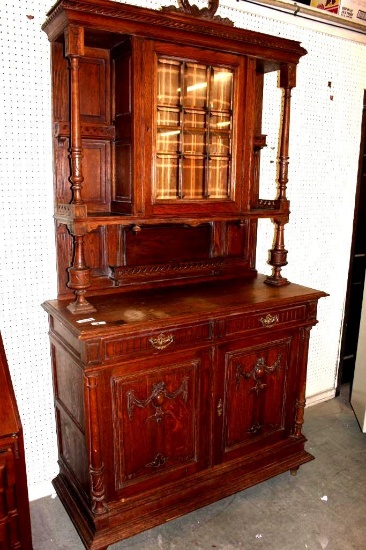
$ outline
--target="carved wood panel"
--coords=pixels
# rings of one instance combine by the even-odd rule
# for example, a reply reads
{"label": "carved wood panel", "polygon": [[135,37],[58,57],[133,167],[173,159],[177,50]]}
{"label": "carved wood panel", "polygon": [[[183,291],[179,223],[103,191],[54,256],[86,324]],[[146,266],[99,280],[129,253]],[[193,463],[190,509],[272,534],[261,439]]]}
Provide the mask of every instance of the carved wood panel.
{"label": "carved wood panel", "polygon": [[57,407],[56,412],[56,420],[59,451],[59,459],[67,469],[69,473],[73,478],[78,480],[79,489],[82,489],[85,494],[89,496],[89,478],[87,453],[85,435],[84,431],[76,424],[71,416],[64,411],[61,407]]}
{"label": "carved wood panel", "polygon": [[201,405],[199,392],[201,364],[200,359],[194,359],[169,366],[163,369],[159,368],[145,372],[133,377],[114,377],[113,382],[113,399],[115,414],[115,440],[116,488],[120,489],[129,484],[143,481],[163,474],[165,481],[169,480],[169,472],[173,475],[175,470],[181,468],[196,469],[200,453],[198,446],[198,427]]}
{"label": "carved wood panel", "polygon": [[125,231],[126,261],[126,265],[134,266],[147,265],[185,260],[207,259],[210,256],[212,224],[205,223],[197,227],[179,226],[181,225],[146,226],[139,232],[135,233],[129,230]]}
{"label": "carved wood panel", "polygon": [[57,347],[53,347],[55,369],[54,384],[55,394],[59,403],[62,404],[62,407],[79,427],[83,427],[85,423],[85,414],[83,400],[83,373],[77,362],[71,359],[70,355],[66,354]]}
{"label": "carved wood panel", "polygon": [[[110,211],[110,185],[111,187],[110,172],[111,152],[110,139],[92,139],[93,135],[90,138],[82,140],[83,152],[83,170],[84,180],[82,186],[83,200],[87,205],[90,212],[96,211],[101,212]],[[57,146],[56,151],[58,167],[57,196],[57,201],[66,204],[70,203],[71,197],[70,169],[69,152],[69,139],[64,136],[60,136],[57,141]],[[57,131],[61,132],[63,127],[59,126]]]}
{"label": "carved wood panel", "polygon": [[291,338],[268,343],[245,349],[238,349],[226,352],[221,359],[225,362],[225,378],[224,429],[223,445],[225,454],[241,446],[250,444],[259,439],[279,433],[285,429],[285,402],[287,374],[289,362],[289,349]]}
{"label": "carved wood panel", "polygon": [[88,93],[80,93],[80,99],[81,103],[80,108],[81,121],[90,122],[108,123],[110,118],[110,108],[108,95],[109,89],[109,59],[108,52],[103,50],[87,50],[85,56],[80,59],[80,86],[82,91],[88,90]]}

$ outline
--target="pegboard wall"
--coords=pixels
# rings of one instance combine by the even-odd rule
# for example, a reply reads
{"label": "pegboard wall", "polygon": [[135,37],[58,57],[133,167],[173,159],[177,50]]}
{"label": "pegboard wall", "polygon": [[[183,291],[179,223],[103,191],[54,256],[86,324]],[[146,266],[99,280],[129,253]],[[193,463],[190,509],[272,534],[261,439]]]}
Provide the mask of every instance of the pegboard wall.
{"label": "pegboard wall", "polygon": [[[57,472],[57,459],[47,318],[41,307],[42,302],[56,297],[56,284],[53,215],[49,42],[40,28],[53,1],[47,0],[1,0],[1,132],[0,136],[1,210],[1,317],[0,324],[24,429],[28,477],[31,497],[37,494],[33,489],[49,482]],[[279,21],[273,9],[264,14],[250,13],[251,4],[224,0],[219,10],[220,14],[233,20],[237,26],[299,40],[309,53],[299,63],[297,87],[292,96],[290,157],[288,195],[291,201],[291,220],[285,235],[289,263],[283,274],[291,281],[327,291],[331,296],[320,301],[318,326],[312,330],[308,376],[308,397],[334,392],[348,268],[359,151],[363,91],[366,87],[366,46],[358,36],[344,38],[294,23],[290,16]],[[262,198],[274,198],[277,146],[277,103],[281,100],[275,78],[271,76],[266,83],[264,127],[262,132],[268,134],[268,145],[262,156]],[[273,228],[267,219],[260,223],[257,257],[258,271],[268,273],[267,252],[272,245]],[[152,0],[147,2],[129,2],[157,9],[161,4]]]}

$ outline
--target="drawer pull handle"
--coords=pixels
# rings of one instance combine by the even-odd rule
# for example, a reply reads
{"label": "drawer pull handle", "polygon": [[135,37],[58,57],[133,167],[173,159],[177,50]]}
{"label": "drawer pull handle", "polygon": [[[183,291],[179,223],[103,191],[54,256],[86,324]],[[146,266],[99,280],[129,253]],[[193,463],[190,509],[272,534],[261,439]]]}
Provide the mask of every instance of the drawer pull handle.
{"label": "drawer pull handle", "polygon": [[159,349],[159,350],[164,349],[174,342],[174,337],[172,334],[165,336],[161,333],[157,338],[153,338],[153,337],[149,338],[149,342],[151,343],[154,348]]}
{"label": "drawer pull handle", "polygon": [[278,314],[277,314],[273,316],[271,314],[267,314],[267,316],[259,319],[260,322],[263,327],[270,327],[279,322],[279,318]]}

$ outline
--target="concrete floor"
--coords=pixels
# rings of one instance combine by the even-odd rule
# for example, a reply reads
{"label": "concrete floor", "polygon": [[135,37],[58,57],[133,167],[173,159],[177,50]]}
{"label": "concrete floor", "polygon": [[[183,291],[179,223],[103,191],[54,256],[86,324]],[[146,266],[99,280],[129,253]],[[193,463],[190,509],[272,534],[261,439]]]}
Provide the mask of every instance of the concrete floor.
{"label": "concrete floor", "polygon": [[[362,434],[348,402],[348,390],[344,388],[340,397],[306,409],[304,432],[308,438],[307,450],[316,456],[315,460],[301,467],[296,477],[286,473],[178,519],[110,546],[108,550],[234,550],[242,548],[246,550],[319,550],[366,550],[366,434]],[[34,550],[80,550],[84,548],[72,524],[57,497],[52,496],[31,502],[31,512]]]}

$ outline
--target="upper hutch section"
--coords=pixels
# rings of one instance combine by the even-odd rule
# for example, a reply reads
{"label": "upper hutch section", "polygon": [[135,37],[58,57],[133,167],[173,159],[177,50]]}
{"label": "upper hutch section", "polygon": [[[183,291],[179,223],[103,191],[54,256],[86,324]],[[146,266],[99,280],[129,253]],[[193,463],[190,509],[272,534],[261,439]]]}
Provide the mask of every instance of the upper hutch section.
{"label": "upper hutch section", "polygon": [[[283,232],[289,213],[289,202],[286,197],[291,89],[296,85],[296,65],[305,51],[298,42],[235,28],[231,22],[215,15],[219,3],[214,1],[202,10],[182,0],[177,8],[169,7],[155,11],[107,0],[59,0],[51,10],[43,27],[51,43],[54,139],[54,185],[59,297],[69,297],[71,289],[77,296],[73,312],[90,310],[84,295],[161,284],[256,275],[255,262],[257,219],[263,217],[272,218],[276,224],[274,246],[271,252],[272,275],[265,282],[277,285],[288,284],[279,271],[286,263]],[[266,144],[266,136],[261,133],[264,74],[278,70],[284,100],[281,109],[277,181],[273,182],[273,197],[260,197],[260,151]]]}
{"label": "upper hutch section", "polygon": [[[236,28],[207,9],[193,16],[197,9],[183,4],[181,9],[167,8],[156,11],[105,0],[60,0],[50,11],[43,27],[52,43],[53,84],[54,96],[53,112],[56,147],[56,217],[61,220],[92,217],[90,227],[101,221],[94,218],[104,217],[103,223],[121,223],[120,213],[144,220],[148,218],[236,217],[251,213],[266,215],[267,210],[283,210],[275,184],[271,200],[260,200],[258,177],[259,153],[267,138],[261,134],[262,88],[264,72],[280,70],[282,87],[294,87],[296,63],[306,51],[296,42]],[[83,204],[82,208],[71,208],[72,204]],[[73,79],[73,63],[78,66]],[[82,148],[82,154],[72,150]]]}

